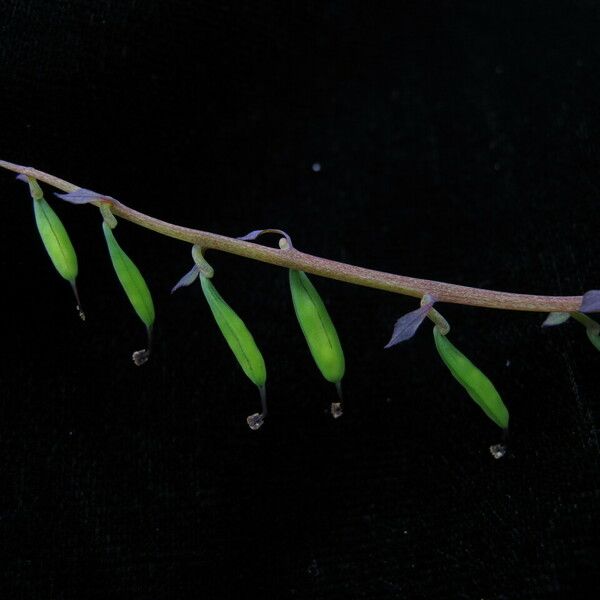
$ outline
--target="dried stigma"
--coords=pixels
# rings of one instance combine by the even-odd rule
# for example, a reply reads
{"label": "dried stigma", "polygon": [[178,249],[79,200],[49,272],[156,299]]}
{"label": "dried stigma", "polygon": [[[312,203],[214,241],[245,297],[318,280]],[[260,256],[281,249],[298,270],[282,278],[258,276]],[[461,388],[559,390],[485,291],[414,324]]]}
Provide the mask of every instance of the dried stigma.
{"label": "dried stigma", "polygon": [[466,357],[441,333],[438,327],[434,326],[433,330],[435,345],[443,361],[457,381],[463,386],[471,397],[481,408],[490,419],[503,429],[508,429],[509,413],[496,389],[490,380]]}
{"label": "dried stigma", "polygon": [[32,197],[36,224],[47,253],[59,274],[70,283],[74,293],[80,318],[85,321],[85,315],[82,310],[76,285],[76,278],[78,274],[78,261],[73,245],[62,222],[45,199],[42,191],[36,179],[19,174],[18,179],[29,184],[30,193]]}

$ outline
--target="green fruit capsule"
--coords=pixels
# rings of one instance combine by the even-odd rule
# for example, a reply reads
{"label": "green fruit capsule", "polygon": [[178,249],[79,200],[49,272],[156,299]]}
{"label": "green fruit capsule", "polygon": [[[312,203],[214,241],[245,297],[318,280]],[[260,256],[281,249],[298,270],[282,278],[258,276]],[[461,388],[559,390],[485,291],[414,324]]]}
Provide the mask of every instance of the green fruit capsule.
{"label": "green fruit capsule", "polygon": [[152,327],[155,319],[155,312],[151,294],[145,281],[138,268],[118,244],[112,230],[105,221],[103,225],[103,230],[112,263],[118,278],[130,302],[138,316],[146,326],[148,334],[148,349],[135,352],[132,359],[138,366],[147,361],[150,352]]}
{"label": "green fruit capsule", "polygon": [[20,176],[19,178],[28,183],[33,201],[35,219],[37,227],[46,250],[52,262],[59,274],[71,284],[77,303],[77,307],[80,317],[84,320],[85,316],[80,307],[80,303],[76,285],[76,278],[78,274],[78,261],[73,245],[61,220],[45,199],[42,191],[36,180],[31,177]]}
{"label": "green fruit capsule", "polygon": [[200,273],[200,279],[203,292],[213,315],[226,341],[246,375],[260,390],[262,405],[262,413],[252,415],[247,418],[248,425],[253,429],[258,429],[262,424],[267,414],[267,410],[265,390],[266,376],[266,366],[262,355],[252,335],[242,320],[226,302],[221,296],[210,279]]}
{"label": "green fruit capsule", "polygon": [[75,281],[78,273],[78,264],[76,255],[70,239],[60,219],[45,199],[42,197],[33,200],[36,223],[45,247],[56,269],[63,278],[72,283]]}
{"label": "green fruit capsule", "polygon": [[509,422],[509,413],[499,394],[490,380],[466,357],[448,340],[447,336],[442,335],[436,325],[433,329],[435,345],[443,361],[457,381],[463,386],[471,397],[481,408],[490,419],[503,429],[507,429]]}
{"label": "green fruit capsule", "polygon": [[[289,270],[289,280],[293,303],[296,315],[314,360],[325,379],[336,384],[341,401],[341,383],[345,370],[345,359],[338,335],[327,310],[320,296],[306,274],[297,270]],[[341,416],[342,412],[341,402],[332,403],[332,415],[336,417]]]}

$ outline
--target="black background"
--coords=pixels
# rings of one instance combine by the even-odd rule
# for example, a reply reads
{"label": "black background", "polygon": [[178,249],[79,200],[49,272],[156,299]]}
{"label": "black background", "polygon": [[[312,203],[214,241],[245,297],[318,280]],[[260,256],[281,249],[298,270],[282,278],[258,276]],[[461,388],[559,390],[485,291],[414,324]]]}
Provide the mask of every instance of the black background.
{"label": "black background", "polygon": [[[258,408],[258,396],[226,347],[197,286],[170,296],[169,289],[191,265],[188,246],[121,222],[117,237],[145,274],[157,303],[156,353],[144,368],[134,368],[129,354],[144,344],[143,331],[111,271],[95,210],[54,203],[77,248],[80,266],[79,286],[89,321],[79,323],[68,286],[54,271],[39,241],[26,189],[6,172],[0,174],[3,315],[0,408],[0,586],[3,599],[130,598],[420,598],[518,599],[592,597],[600,590],[597,566],[600,505],[598,355],[576,323],[542,332],[542,315],[442,306],[453,327],[452,340],[494,380],[511,412],[511,455],[495,461],[487,448],[500,440],[499,431],[468,398],[438,360],[428,325],[407,345],[384,352],[395,318],[416,307],[414,300],[313,277],[337,325],[347,356],[346,414],[336,422],[325,414],[334,392],[315,369],[294,317],[284,270],[231,256],[211,253],[216,285],[252,329],[267,361],[271,416],[259,433],[248,430],[244,417]],[[577,294],[600,285],[598,265],[600,5],[596,2],[256,2],[3,0],[0,10],[0,159],[31,165],[170,221],[234,236],[262,227],[282,227],[307,252],[382,270],[469,285],[529,293]]]}

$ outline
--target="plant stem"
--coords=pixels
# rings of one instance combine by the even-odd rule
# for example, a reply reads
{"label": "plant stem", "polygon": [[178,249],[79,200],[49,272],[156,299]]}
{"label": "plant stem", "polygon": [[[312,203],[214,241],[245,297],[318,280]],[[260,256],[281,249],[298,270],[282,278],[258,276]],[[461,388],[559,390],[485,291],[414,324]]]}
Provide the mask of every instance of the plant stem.
{"label": "plant stem", "polygon": [[[488,290],[398,275],[369,269],[310,255],[292,248],[286,249],[272,248],[209,232],[179,226],[165,222],[135,210],[110,197],[99,195],[103,202],[111,202],[111,212],[119,217],[158,233],[208,249],[213,249],[287,268],[295,269],[335,280],[419,298],[426,294],[433,296],[438,303],[442,302],[507,310],[542,312],[577,312],[581,304],[582,296],[549,296],[521,294]],[[69,182],[35,169],[0,160],[0,167],[29,176],[66,192],[77,191],[80,187]],[[99,207],[100,201],[91,203]]]}

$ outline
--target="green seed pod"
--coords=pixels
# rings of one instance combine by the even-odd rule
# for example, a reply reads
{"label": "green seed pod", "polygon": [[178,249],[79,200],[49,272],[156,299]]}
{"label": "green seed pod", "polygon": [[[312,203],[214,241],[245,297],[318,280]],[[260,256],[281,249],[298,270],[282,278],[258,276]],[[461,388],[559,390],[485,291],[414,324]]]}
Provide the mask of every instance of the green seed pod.
{"label": "green seed pod", "polygon": [[148,333],[149,345],[148,349],[134,353],[133,359],[136,364],[143,364],[147,360],[150,350],[152,325],[155,319],[155,312],[151,294],[145,281],[138,268],[122,249],[116,240],[112,230],[104,220],[103,230],[113,266],[119,280],[130,302],[138,316],[146,326]]}
{"label": "green seed pod", "polygon": [[71,284],[77,303],[77,308],[81,318],[85,320],[85,316],[81,309],[75,280],[78,274],[78,261],[73,245],[61,220],[45,199],[42,191],[36,180],[30,177],[20,177],[20,179],[26,181],[29,185],[33,203],[36,224],[47,253],[59,274]]}
{"label": "green seed pod", "polygon": [[447,336],[442,335],[436,325],[433,329],[435,345],[442,359],[452,374],[490,419],[503,429],[508,429],[509,413],[500,396],[491,381],[466,357],[448,340]]}
{"label": "green seed pod", "polygon": [[215,319],[226,341],[248,378],[258,387],[266,385],[266,369],[263,357],[246,325],[221,296],[210,279],[201,275],[200,279],[203,292]]}
{"label": "green seed pod", "polygon": [[67,233],[60,219],[44,198],[42,197],[33,200],[36,223],[45,247],[56,269],[62,277],[72,283],[78,275],[78,264],[76,255],[73,246]]}
{"label": "green seed pod", "polygon": [[265,392],[266,374],[266,366],[262,355],[252,335],[242,320],[224,300],[216,289],[210,278],[200,274],[200,279],[203,292],[213,315],[226,341],[246,375],[259,389],[262,402],[262,413],[252,415],[247,418],[248,425],[253,429],[258,429],[262,424],[267,413]]}
{"label": "green seed pod", "polygon": [[[289,280],[293,303],[296,315],[314,360],[325,379],[336,384],[341,401],[341,387],[340,383],[345,371],[345,359],[338,335],[327,310],[320,296],[306,274],[297,270],[289,270]],[[341,403],[332,403],[332,416],[337,417],[342,415]]]}

